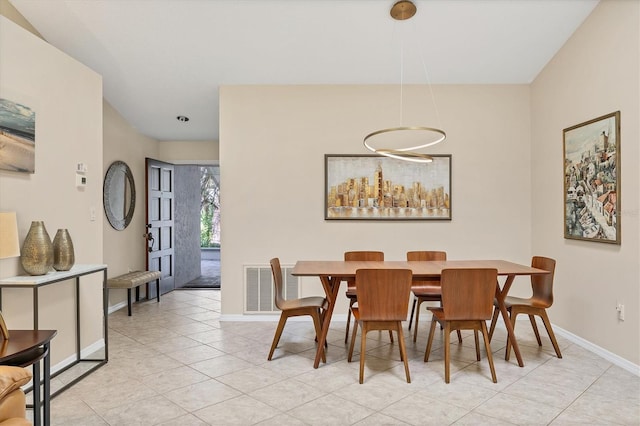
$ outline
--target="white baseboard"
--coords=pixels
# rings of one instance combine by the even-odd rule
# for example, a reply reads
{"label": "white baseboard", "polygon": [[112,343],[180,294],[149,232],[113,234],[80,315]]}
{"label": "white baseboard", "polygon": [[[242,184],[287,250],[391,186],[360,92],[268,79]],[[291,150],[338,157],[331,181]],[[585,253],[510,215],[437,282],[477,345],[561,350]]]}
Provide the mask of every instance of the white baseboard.
{"label": "white baseboard", "polygon": [[[221,315],[220,321],[225,322],[275,322],[279,321],[280,316],[280,312],[276,312],[272,314],[255,314],[225,315]],[[336,314],[332,316],[332,321],[346,321],[346,314]],[[298,317],[291,317],[286,321],[309,321],[309,317],[300,316]]]}
{"label": "white baseboard", "polygon": [[[575,344],[605,359],[615,365],[635,375],[640,377],[640,366],[633,363],[605,349],[570,332],[552,323],[552,326],[554,333],[563,337]],[[522,315],[516,321],[524,321],[528,324],[529,320],[526,315]],[[505,329],[504,322],[499,320],[495,327]]]}
{"label": "white baseboard", "polygon": [[120,309],[127,306],[127,302],[125,301],[124,301],[117,304],[113,305],[108,308],[108,314],[115,312]]}
{"label": "white baseboard", "polygon": [[640,376],[640,366],[633,363],[617,355],[582,338],[574,334],[555,325],[552,325],[554,332],[558,334],[589,351],[594,353],[615,365],[637,376]]}
{"label": "white baseboard", "polygon": [[[99,350],[103,349],[105,347],[105,343],[104,339],[100,339],[87,347],[81,350],[81,359],[85,358]],[[56,364],[51,367],[51,375],[61,370],[76,362],[76,355],[74,354]]]}

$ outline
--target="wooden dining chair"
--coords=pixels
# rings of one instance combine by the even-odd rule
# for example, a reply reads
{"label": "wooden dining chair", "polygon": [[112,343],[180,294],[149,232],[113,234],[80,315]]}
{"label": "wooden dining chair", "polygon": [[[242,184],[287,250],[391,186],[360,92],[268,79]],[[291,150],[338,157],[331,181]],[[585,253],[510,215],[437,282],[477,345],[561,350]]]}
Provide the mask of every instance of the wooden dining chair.
{"label": "wooden dining chair", "polygon": [[[538,269],[549,271],[548,274],[531,275],[532,296],[528,298],[523,298],[508,296],[505,299],[505,304],[510,316],[510,320],[513,328],[515,329],[517,314],[523,314],[528,315],[539,346],[543,346],[541,340],[536,323],[535,316],[539,316],[542,320],[555,351],[558,358],[562,358],[562,356],[546,311],[553,303],[553,285],[556,261],[554,259],[540,256],[532,256],[531,266]],[[491,340],[499,315],[499,310],[494,301],[495,305],[489,335]],[[508,360],[510,355],[511,345],[509,340],[507,340],[505,359]]]}
{"label": "wooden dining chair", "polygon": [[497,382],[490,345],[489,336],[485,321],[491,318],[497,278],[497,270],[488,268],[461,268],[457,269],[443,269],[441,276],[442,306],[427,308],[433,313],[433,317],[425,353],[424,362],[428,361],[435,331],[436,321],[444,326],[444,348],[445,382],[450,383],[450,334],[452,330],[468,329],[474,331],[476,352],[476,358],[480,362],[480,353],[478,335],[477,331],[482,331],[493,383]]}
{"label": "wooden dining chair", "polygon": [[[413,340],[416,343],[418,331],[418,324],[420,313],[420,307],[423,302],[441,302],[440,279],[418,279],[414,278],[412,285],[412,292],[414,296],[411,313],[409,321],[408,330],[411,330],[413,317],[415,311],[415,326]],[[407,261],[446,261],[446,252],[442,251],[409,251],[406,255]],[[462,343],[462,338],[459,329],[457,332],[459,343]]]}
{"label": "wooden dining chair", "polygon": [[352,307],[354,318],[353,332],[347,361],[351,362],[358,328],[359,325],[361,329],[361,339],[360,362],[359,383],[363,384],[366,347],[366,337],[368,332],[372,330],[387,330],[391,333],[396,330],[399,344],[400,356],[404,364],[407,383],[411,383],[404,338],[402,328],[402,321],[406,320],[408,309],[408,302],[410,294],[412,271],[407,269],[358,269],[356,273],[355,283],[358,296],[358,305]]}
{"label": "wooden dining chair", "polygon": [[[344,261],[384,261],[384,253],[380,251],[348,251],[344,253]],[[346,279],[347,285],[346,296],[349,300],[349,309],[347,315],[345,335],[345,345],[348,341],[351,315],[351,309],[357,301],[357,298],[355,284],[355,278]]]}
{"label": "wooden dining chair", "polygon": [[[286,300],[283,295],[283,283],[281,266],[278,258],[272,258],[270,263],[274,281],[275,291],[275,306],[282,311],[269,354],[268,360],[271,360],[279,341],[287,320],[289,317],[307,315],[311,316],[313,320],[316,333],[316,342],[321,335],[321,326],[324,313],[328,306],[328,302],[325,297],[306,297]],[[323,352],[322,359],[326,363],[326,357]]]}

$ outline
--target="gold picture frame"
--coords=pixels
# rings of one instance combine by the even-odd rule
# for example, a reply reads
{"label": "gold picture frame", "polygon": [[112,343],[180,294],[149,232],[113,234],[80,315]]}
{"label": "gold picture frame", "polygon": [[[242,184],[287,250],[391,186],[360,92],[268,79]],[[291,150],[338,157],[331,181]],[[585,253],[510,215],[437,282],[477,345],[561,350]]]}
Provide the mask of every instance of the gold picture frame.
{"label": "gold picture frame", "polygon": [[620,110],[570,127],[563,130],[564,166],[564,238],[621,245],[621,225],[620,218],[621,206],[620,183]]}
{"label": "gold picture frame", "polygon": [[388,221],[410,221],[451,220],[451,162],[452,158],[451,154],[431,155],[433,161],[429,163],[421,163],[401,160],[373,154],[363,155],[325,154],[325,197],[324,220],[365,220]]}

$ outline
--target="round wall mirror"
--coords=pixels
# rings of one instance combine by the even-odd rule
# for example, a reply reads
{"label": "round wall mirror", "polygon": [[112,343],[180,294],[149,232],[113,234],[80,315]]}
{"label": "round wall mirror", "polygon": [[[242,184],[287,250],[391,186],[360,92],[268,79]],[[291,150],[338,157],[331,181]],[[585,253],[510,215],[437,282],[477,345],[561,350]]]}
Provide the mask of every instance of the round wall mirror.
{"label": "round wall mirror", "polygon": [[119,161],[115,161],[109,167],[105,175],[103,191],[103,203],[106,216],[111,226],[117,230],[124,230],[130,223],[132,219],[134,211],[136,194],[134,181],[132,173],[129,167],[125,162]]}

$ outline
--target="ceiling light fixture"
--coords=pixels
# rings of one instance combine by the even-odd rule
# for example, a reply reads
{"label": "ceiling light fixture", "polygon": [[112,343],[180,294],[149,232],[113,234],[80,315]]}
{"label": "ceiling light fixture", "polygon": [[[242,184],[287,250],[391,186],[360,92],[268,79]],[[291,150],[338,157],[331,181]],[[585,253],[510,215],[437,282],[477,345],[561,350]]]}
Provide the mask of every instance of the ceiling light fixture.
{"label": "ceiling light fixture", "polygon": [[181,122],[187,122],[189,121],[189,117],[181,115],[180,115],[176,117],[177,120]]}
{"label": "ceiling light fixture", "polygon": [[[402,45],[400,75],[400,126],[381,129],[368,134],[364,137],[363,144],[369,150],[377,154],[402,160],[425,163],[433,161],[433,157],[416,151],[440,143],[446,139],[446,133],[438,128],[426,126],[404,126],[402,122],[404,49]],[[417,9],[414,3],[408,0],[402,0],[395,3],[390,10],[391,17],[398,21],[408,20],[415,15]],[[371,142],[377,141],[376,145],[387,146],[403,146],[398,148],[375,148]],[[426,73],[426,67],[422,61]],[[419,139],[415,140],[416,135]]]}

